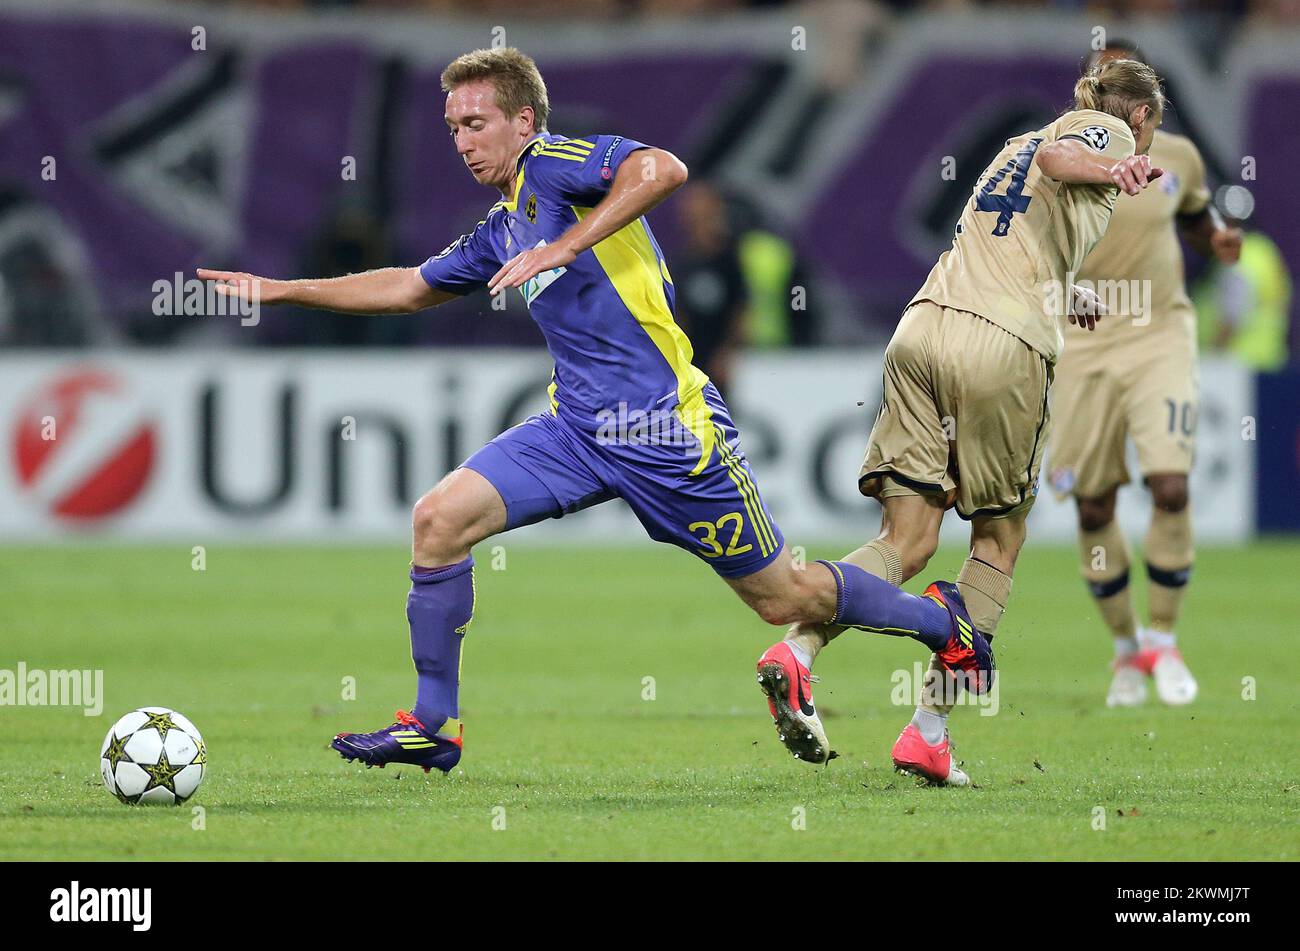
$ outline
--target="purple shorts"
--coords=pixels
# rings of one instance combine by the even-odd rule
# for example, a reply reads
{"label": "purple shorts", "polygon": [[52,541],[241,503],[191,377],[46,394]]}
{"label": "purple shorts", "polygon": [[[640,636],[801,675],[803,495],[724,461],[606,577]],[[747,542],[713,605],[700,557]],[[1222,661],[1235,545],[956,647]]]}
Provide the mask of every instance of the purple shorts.
{"label": "purple shorts", "polygon": [[[703,391],[708,410],[689,433],[676,416],[668,417],[661,427],[617,428],[589,434],[554,414],[537,414],[493,439],[462,465],[483,475],[499,491],[507,508],[507,530],[577,511],[619,497],[627,503],[653,540],[678,545],[709,563],[722,577],[739,577],[757,572],[774,560],[783,548],[783,537],[766,508],[745,457],[738,447],[738,434],[726,406],[711,383]],[[705,446],[697,436],[703,431],[713,445]]]}

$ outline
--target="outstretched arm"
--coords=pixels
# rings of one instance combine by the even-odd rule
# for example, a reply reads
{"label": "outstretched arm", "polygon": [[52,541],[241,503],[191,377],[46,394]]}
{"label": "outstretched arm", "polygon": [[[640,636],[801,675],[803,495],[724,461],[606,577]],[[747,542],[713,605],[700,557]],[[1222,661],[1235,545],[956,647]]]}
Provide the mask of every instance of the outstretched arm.
{"label": "outstretched arm", "polygon": [[649,148],[639,150],[619,165],[608,193],[589,213],[552,243],[520,253],[505,264],[488,283],[489,289],[494,295],[506,288],[520,286],[539,273],[569,264],[580,254],[635,220],[661,202],[687,180],[688,169],[677,157],[661,149]]}
{"label": "outstretched arm", "polygon": [[1137,195],[1150,183],[1162,175],[1164,170],[1152,166],[1148,155],[1136,155],[1114,162],[1077,139],[1062,138],[1044,145],[1037,150],[1035,160],[1043,174],[1053,179],[1069,184],[1094,184],[1115,186],[1130,195]]}
{"label": "outstretched arm", "polygon": [[215,290],[220,294],[262,304],[283,303],[350,314],[408,314],[443,303],[457,295],[432,288],[421,275],[419,268],[386,268],[326,279],[277,280],[244,273],[198,268],[198,278],[215,282]]}

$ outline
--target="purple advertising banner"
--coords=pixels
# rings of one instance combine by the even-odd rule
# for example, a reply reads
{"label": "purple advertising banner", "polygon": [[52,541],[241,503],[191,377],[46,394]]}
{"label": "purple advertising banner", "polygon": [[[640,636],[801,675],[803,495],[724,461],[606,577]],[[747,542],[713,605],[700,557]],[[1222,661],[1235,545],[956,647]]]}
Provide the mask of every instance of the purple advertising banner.
{"label": "purple advertising banner", "polygon": [[[177,11],[123,13],[0,12],[0,261],[23,242],[50,245],[39,253],[99,311],[110,342],[164,342],[176,335],[151,312],[154,282],[207,265],[280,277],[416,264],[474,225],[495,197],[474,184],[445,134],[438,72],[469,44],[439,20],[333,15],[327,32],[310,16],[226,11],[196,49],[195,27]],[[1068,106],[1083,40],[972,43],[963,34],[977,28],[1002,39],[1020,23],[1014,18],[982,18],[973,26],[947,18],[906,18],[886,40],[884,61],[863,64],[856,84],[825,85],[816,56],[792,51],[788,24],[765,14],[741,25],[709,21],[685,42],[672,30],[642,33],[633,22],[580,29],[530,45],[549,83],[553,131],[579,136],[616,132],[672,150],[691,166],[693,180],[716,180],[798,250],[816,288],[835,288],[841,320],[876,338],[885,336],[939,254],[976,176],[1006,137],[1044,123]],[[1256,198],[1252,226],[1272,236],[1294,273],[1300,260],[1300,195],[1292,171],[1300,161],[1300,65],[1248,40],[1221,61],[1245,64],[1228,77],[1208,72],[1171,32],[1154,45],[1169,63],[1174,106],[1166,126],[1191,133],[1203,149],[1215,184],[1242,178]],[[338,342],[541,343],[520,300],[496,314],[481,294],[404,328],[380,318],[368,338]],[[300,313],[272,313],[239,342],[311,342]],[[678,214],[671,203],[650,216],[671,263],[680,245]],[[232,339],[234,323],[212,332]]]}

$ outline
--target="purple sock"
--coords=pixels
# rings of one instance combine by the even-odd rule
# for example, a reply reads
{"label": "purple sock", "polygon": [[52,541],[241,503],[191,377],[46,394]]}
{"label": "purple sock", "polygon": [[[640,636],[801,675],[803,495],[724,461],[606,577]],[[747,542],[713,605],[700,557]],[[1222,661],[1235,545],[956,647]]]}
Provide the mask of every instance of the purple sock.
{"label": "purple sock", "polygon": [[458,697],[461,642],[472,617],[474,605],[473,560],[471,556],[454,565],[431,569],[413,566],[410,575],[412,585],[407,604],[413,657],[418,677],[417,697],[413,713],[430,731],[438,731],[448,718],[458,718]]}
{"label": "purple sock", "polygon": [[896,636],[909,636],[923,643],[932,650],[937,651],[946,645],[952,633],[952,622],[947,609],[929,599],[912,595],[850,563],[821,560],[820,564],[826,565],[834,575],[837,587],[837,610],[833,623]]}

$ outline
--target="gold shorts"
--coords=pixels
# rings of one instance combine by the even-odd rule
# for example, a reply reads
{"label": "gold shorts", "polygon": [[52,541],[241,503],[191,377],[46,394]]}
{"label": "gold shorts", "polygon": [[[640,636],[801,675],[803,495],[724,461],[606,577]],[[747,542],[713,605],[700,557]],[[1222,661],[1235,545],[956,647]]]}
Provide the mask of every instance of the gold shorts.
{"label": "gold shorts", "polygon": [[1126,463],[1126,439],[1131,438],[1136,448],[1139,470],[1144,477],[1156,473],[1190,473],[1193,464],[1197,408],[1197,373],[1195,349],[1190,342],[1172,341],[1168,344],[1153,342],[1149,347],[1087,355],[1087,359],[1071,359],[1068,353],[1061,359],[1052,393],[1052,411],[1057,422],[1050,440],[1048,480],[1057,496],[1099,497],[1132,479]]}
{"label": "gold shorts", "polygon": [[905,312],[886,351],[882,403],[869,441],[858,484],[864,495],[883,498],[905,494],[938,494],[964,518],[1001,517],[1027,512],[1034,502],[1049,422],[1047,395],[1053,370],[1044,357],[1019,338],[979,316],[924,301],[911,305]]}

